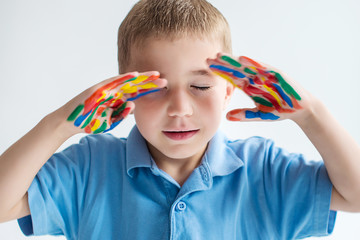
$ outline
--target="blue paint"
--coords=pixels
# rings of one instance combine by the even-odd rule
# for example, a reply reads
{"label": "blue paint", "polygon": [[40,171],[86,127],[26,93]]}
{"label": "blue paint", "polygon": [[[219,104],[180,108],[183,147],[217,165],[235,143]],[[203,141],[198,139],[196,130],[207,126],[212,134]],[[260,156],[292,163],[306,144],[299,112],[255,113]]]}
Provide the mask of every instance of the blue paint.
{"label": "blue paint", "polygon": [[257,112],[255,112],[248,110],[246,111],[245,112],[245,117],[249,119],[258,118],[259,118],[263,120],[276,120],[280,118],[280,117],[271,113],[267,113],[259,111]]}
{"label": "blue paint", "polygon": [[153,90],[141,93],[136,96],[132,98],[128,98],[127,101],[132,101],[138,99],[138,98],[148,94],[151,93],[155,92],[160,91],[160,89],[156,89],[154,90]]}
{"label": "blue paint", "polygon": [[217,69],[222,71],[231,73],[236,77],[241,78],[245,78],[246,76],[240,72],[230,68],[225,67],[221,65],[210,65],[210,69],[211,68]]}
{"label": "blue paint", "polygon": [[254,81],[252,80],[254,79],[248,78],[250,83],[250,84],[255,85]]}
{"label": "blue paint", "polygon": [[291,100],[283,90],[280,86],[274,83],[272,85],[276,88],[281,96],[290,107],[293,108],[293,105]]}
{"label": "blue paint", "polygon": [[110,127],[110,128],[104,131],[103,133],[105,133],[112,130],[113,129],[117,126],[119,125],[122,120],[115,122],[113,122]]}
{"label": "blue paint", "polygon": [[84,120],[88,117],[91,112],[90,110],[87,114],[83,115],[81,115],[75,120],[74,125],[77,127],[79,127]]}

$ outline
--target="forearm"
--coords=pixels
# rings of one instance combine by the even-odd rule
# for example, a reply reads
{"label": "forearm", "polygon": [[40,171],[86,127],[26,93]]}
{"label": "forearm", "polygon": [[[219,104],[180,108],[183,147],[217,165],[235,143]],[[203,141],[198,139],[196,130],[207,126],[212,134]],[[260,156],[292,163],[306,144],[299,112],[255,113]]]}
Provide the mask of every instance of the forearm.
{"label": "forearm", "polygon": [[57,115],[56,111],[43,119],[30,131],[7,150],[0,157],[0,214],[4,214],[13,208],[24,196],[37,173],[43,165],[58,148],[63,142],[71,136],[71,133],[65,130],[64,125],[70,123],[62,123],[60,119],[55,115]]}
{"label": "forearm", "polygon": [[306,119],[297,122],[321,155],[323,159],[330,178],[333,185],[336,190],[348,204],[344,210],[353,211],[351,210],[359,211],[360,199],[360,148],[358,144],[342,126],[341,126],[320,101],[314,100],[314,107],[310,114],[306,115]]}

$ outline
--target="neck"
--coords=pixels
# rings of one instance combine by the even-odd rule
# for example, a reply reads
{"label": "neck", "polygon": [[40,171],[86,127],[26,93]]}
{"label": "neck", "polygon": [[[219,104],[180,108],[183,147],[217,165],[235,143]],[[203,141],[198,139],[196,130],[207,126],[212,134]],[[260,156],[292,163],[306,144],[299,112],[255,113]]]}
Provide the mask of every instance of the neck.
{"label": "neck", "polygon": [[204,153],[205,153],[206,147],[201,151],[195,155],[184,158],[172,158],[165,155],[149,144],[148,143],[148,147],[151,154],[158,167],[164,171],[168,174],[181,186],[184,184],[187,179],[191,174],[195,168],[199,166]]}

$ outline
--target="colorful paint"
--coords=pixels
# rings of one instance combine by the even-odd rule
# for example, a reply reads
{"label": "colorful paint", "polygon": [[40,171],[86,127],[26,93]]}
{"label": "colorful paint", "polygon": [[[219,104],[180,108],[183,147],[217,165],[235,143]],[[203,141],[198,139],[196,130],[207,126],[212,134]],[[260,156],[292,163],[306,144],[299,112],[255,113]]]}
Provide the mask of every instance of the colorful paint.
{"label": "colorful paint", "polygon": [[128,101],[134,100],[140,97],[153,92],[158,91],[157,86],[153,81],[159,78],[159,75],[141,75],[137,76],[132,74],[122,75],[122,76],[103,86],[97,89],[90,97],[86,99],[84,103],[78,105],[68,117],[67,121],[74,122],[74,126],[82,128],[87,133],[94,133],[94,134],[107,132],[115,128],[130,112],[130,108],[126,106]]}
{"label": "colorful paint", "polygon": [[[209,68],[216,74],[227,80],[245,92],[254,101],[258,111],[254,111],[246,110],[242,115],[247,119],[275,120],[280,119],[280,113],[290,113],[301,108],[300,102],[301,97],[294,89],[283,77],[280,73],[274,71],[247,57],[241,56],[238,61],[229,56],[220,54],[217,58],[208,60]],[[237,121],[242,120],[238,118],[240,111],[232,111],[228,113],[228,119]]]}

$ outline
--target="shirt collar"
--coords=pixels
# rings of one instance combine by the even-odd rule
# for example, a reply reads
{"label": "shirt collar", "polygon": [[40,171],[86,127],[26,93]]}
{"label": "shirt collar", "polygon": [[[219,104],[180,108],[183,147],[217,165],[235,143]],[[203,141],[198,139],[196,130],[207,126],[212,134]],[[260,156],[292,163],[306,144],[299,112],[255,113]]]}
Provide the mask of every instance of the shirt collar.
{"label": "shirt collar", "polygon": [[[225,135],[219,130],[215,135],[210,141],[206,152],[202,161],[207,163],[210,169],[212,177],[217,176],[224,176],[229,174],[233,172],[245,164],[243,162],[228,145],[229,141]],[[135,168],[144,167],[153,168],[154,163],[148,150],[147,145],[145,140],[139,131],[136,124],[131,131],[128,137],[126,145],[126,152],[127,172],[130,177],[133,177],[133,171]]]}
{"label": "shirt collar", "polygon": [[151,156],[148,150],[147,145],[145,140],[139,131],[136,125],[135,125],[131,131],[128,137],[126,145],[126,156],[127,168],[127,172],[130,177],[133,177],[133,170],[136,168],[142,167],[146,167],[150,168],[152,167],[152,163]]}
{"label": "shirt collar", "polygon": [[206,152],[203,161],[208,163],[212,176],[212,177],[219,176],[224,176],[230,174],[238,169],[244,165],[243,161],[238,157],[232,148],[230,148],[229,144],[231,141],[226,137],[224,133],[219,130],[215,135],[210,141]]}

